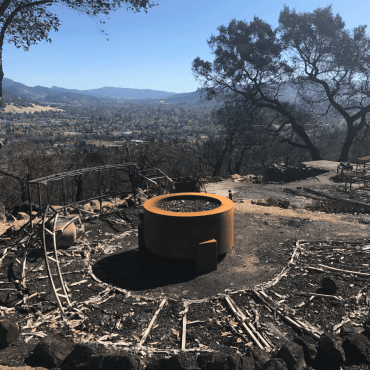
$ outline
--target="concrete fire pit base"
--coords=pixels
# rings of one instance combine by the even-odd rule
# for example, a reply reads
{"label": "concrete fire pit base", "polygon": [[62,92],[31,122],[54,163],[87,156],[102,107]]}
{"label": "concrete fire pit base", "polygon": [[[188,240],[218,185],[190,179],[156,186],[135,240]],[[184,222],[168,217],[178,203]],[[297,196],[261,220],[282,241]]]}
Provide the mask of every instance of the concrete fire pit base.
{"label": "concrete fire pit base", "polygon": [[[178,193],[176,194],[168,194],[152,198],[146,201],[143,206],[144,210],[144,222],[139,229],[139,238],[141,244],[150,252],[163,257],[178,259],[193,259],[197,261],[197,270],[201,272],[211,271],[217,269],[217,256],[225,253],[233,247],[234,214],[234,204],[230,199],[218,195],[203,193]],[[205,200],[209,202],[216,203],[218,207],[211,210],[196,212],[175,212],[162,210],[159,205],[170,200]]]}

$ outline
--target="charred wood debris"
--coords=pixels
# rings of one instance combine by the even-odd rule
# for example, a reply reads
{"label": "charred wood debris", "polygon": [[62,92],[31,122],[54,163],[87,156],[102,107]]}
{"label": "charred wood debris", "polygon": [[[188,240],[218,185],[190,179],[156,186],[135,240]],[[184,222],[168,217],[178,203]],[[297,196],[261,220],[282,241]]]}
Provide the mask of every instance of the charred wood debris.
{"label": "charred wood debris", "polygon": [[[197,367],[203,369],[212,368],[210,364],[234,362],[235,368],[293,369],[314,368],[334,368],[356,364],[370,364],[370,318],[369,314],[370,296],[370,240],[344,241],[327,240],[321,241],[298,240],[292,247],[291,258],[284,269],[271,281],[255,287],[236,290],[227,290],[215,296],[203,299],[151,297],[149,293],[142,295],[109,284],[97,278],[92,269],[97,255],[113,253],[112,244],[128,236],[137,236],[137,230],[132,219],[127,214],[115,220],[107,215],[104,219],[112,226],[124,224],[127,231],[98,243],[91,241],[85,236],[69,248],[57,251],[63,276],[68,278],[68,291],[72,298],[71,307],[66,307],[64,316],[58,309],[48,286],[44,263],[36,254],[28,256],[27,265],[20,257],[5,271],[0,271],[0,345],[2,350],[20,340],[26,343],[39,341],[29,357],[35,366],[71,368],[91,368],[91,362],[102,364],[115,356],[131,363],[138,368],[188,368],[180,364],[181,355],[190,354],[197,356]],[[1,246],[0,265],[4,265],[17,252],[6,244]],[[142,358],[156,358],[156,365],[149,365]],[[99,217],[85,212],[85,222]],[[101,355],[97,361],[96,347]],[[50,349],[60,346],[60,352]],[[170,361],[161,367],[160,361]],[[248,365],[243,362],[246,356]],[[85,354],[76,356],[76,352]]]}

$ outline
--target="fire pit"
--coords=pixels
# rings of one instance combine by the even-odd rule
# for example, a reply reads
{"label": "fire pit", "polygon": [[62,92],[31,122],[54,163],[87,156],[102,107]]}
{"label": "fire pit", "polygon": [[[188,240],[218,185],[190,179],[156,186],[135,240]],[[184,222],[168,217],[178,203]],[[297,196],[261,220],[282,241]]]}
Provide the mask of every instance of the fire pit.
{"label": "fire pit", "polygon": [[217,256],[226,252],[232,248],[233,242],[234,203],[230,199],[218,195],[203,193],[192,193],[188,192],[157,196],[146,201],[143,206],[144,210],[144,224],[141,228],[146,249],[159,256],[178,259],[195,259],[197,263],[197,269],[204,271],[217,269]]}

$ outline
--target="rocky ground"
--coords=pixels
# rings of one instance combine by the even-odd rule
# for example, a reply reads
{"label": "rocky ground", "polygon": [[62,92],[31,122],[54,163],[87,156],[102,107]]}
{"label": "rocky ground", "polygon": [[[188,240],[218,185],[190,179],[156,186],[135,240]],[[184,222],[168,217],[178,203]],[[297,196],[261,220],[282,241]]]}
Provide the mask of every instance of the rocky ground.
{"label": "rocky ground", "polygon": [[[137,229],[141,206],[116,209],[112,214],[104,217],[89,217],[84,221],[86,235],[71,247],[59,250],[61,270],[69,288],[72,305],[63,318],[49,289],[42,254],[37,249],[29,255],[26,264],[26,286],[22,286],[22,259],[5,269],[6,262],[15,254],[11,248],[16,236],[5,232],[0,241],[2,270],[0,274],[0,323],[9,333],[0,351],[0,364],[4,366],[42,366],[46,368],[107,368],[188,369],[285,369],[340,369],[367,369],[370,362],[368,316],[369,293],[370,240],[369,229],[370,215],[359,210],[343,213],[340,206],[288,193],[284,189],[308,188],[364,203],[370,200],[367,189],[357,189],[348,195],[343,192],[343,184],[336,176],[336,163],[320,161],[309,165],[329,171],[301,181],[263,184],[245,181],[239,177],[206,184],[206,192],[228,196],[230,189],[235,203],[234,244],[232,250],[220,258],[217,271],[206,274],[197,274],[194,262],[180,262],[141,254],[138,249]],[[3,223],[3,232],[15,223]],[[4,336],[0,327],[0,343]]]}

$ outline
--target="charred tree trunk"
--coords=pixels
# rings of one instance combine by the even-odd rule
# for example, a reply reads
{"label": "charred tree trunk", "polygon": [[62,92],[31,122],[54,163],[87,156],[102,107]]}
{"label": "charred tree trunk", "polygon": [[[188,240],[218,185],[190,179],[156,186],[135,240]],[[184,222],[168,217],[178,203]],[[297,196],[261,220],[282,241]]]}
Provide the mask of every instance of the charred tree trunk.
{"label": "charred tree trunk", "polygon": [[314,145],[309,137],[303,127],[295,122],[293,123],[292,124],[292,128],[295,133],[302,139],[305,144],[306,148],[309,150],[311,157],[313,161],[318,160],[322,160],[319,149]]}
{"label": "charred tree trunk", "polygon": [[349,151],[352,145],[354,138],[356,134],[356,130],[353,128],[348,127],[347,134],[346,138],[342,147],[339,159],[338,161],[343,162],[347,162],[348,160],[349,155]]}
{"label": "charred tree trunk", "polygon": [[3,98],[2,85],[4,75],[2,65],[2,47],[0,47],[0,107],[2,107]]}
{"label": "charred tree trunk", "polygon": [[239,156],[239,159],[236,161],[235,166],[235,173],[240,174],[241,172],[241,167],[243,164],[243,159],[245,154],[248,149],[250,149],[250,144],[248,143],[249,144],[245,144]]}
{"label": "charred tree trunk", "polygon": [[[226,140],[226,142],[225,146],[221,152],[222,153],[218,156],[216,153],[217,160],[213,170],[213,177],[218,176],[224,162],[224,160],[228,151],[228,149],[230,144],[230,140]],[[216,150],[217,152],[217,147]]]}
{"label": "charred tree trunk", "polygon": [[[347,135],[341,150],[341,153],[339,159],[340,162],[344,162],[348,161],[349,153],[350,149],[357,134],[360,131],[364,128],[368,127],[366,120],[366,116],[367,112],[366,112],[361,116],[361,120],[359,124],[355,126],[354,123],[356,119],[354,117],[350,117],[346,119],[347,123]],[[365,129],[365,133],[366,135],[366,131]]]}

